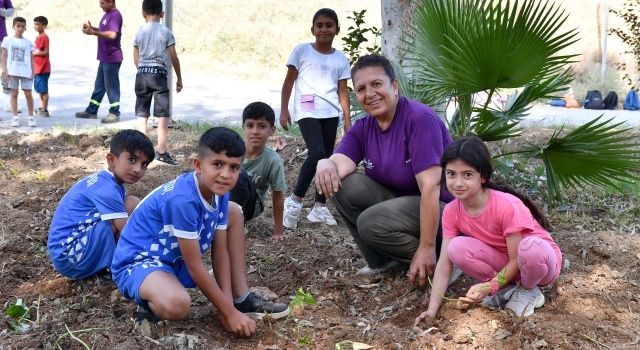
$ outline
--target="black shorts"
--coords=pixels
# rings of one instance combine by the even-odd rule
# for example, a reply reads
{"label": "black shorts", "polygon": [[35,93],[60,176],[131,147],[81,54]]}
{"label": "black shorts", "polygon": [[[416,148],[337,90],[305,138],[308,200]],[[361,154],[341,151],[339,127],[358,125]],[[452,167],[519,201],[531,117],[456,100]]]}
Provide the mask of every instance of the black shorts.
{"label": "black shorts", "polygon": [[137,117],[149,117],[150,113],[151,101],[154,100],[154,107],[153,116],[158,117],[170,117],[170,100],[169,96],[170,92],[168,86],[167,75],[167,71],[161,68],[141,67],[136,75],[135,86],[136,100],[135,111]]}

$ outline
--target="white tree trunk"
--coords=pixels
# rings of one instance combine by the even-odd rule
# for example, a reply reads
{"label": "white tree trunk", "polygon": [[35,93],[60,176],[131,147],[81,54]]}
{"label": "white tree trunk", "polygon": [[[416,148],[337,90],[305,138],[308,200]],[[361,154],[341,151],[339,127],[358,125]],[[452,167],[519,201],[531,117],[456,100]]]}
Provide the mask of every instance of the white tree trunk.
{"label": "white tree trunk", "polygon": [[382,48],[382,54],[390,60],[401,66],[404,56],[404,44],[401,40],[402,35],[410,28],[411,22],[412,14],[416,6],[417,0],[381,0],[382,24],[381,44]]}

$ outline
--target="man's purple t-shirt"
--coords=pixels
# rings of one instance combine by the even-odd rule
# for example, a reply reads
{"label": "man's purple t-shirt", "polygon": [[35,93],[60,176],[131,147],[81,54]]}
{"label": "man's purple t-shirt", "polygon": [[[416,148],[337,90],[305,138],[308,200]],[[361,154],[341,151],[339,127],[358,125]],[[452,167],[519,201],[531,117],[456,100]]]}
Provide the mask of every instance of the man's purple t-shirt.
{"label": "man's purple t-shirt", "polygon": [[[392,189],[400,196],[409,195],[421,195],[415,175],[433,166],[438,166],[443,152],[452,139],[445,125],[432,109],[423,104],[405,97],[399,97],[395,115],[390,126],[383,132],[374,118],[368,115],[364,118],[356,121],[344,136],[334,152],[348,156],[354,163],[359,164],[362,160],[365,170],[365,174],[375,181]],[[449,202],[452,198],[445,188],[441,186],[440,201]]]}
{"label": "man's purple t-shirt", "polygon": [[105,13],[102,18],[98,27],[100,32],[111,31],[117,33],[116,39],[112,40],[98,37],[98,47],[97,58],[100,62],[111,63],[118,63],[123,61],[123,53],[121,47],[121,41],[123,20],[120,11],[115,8]]}
{"label": "man's purple t-shirt", "polygon": [[[9,34],[7,34],[6,21],[6,17],[2,16],[0,16],[0,41]],[[13,6],[11,0],[0,0],[0,8],[4,9],[8,9],[13,8]]]}

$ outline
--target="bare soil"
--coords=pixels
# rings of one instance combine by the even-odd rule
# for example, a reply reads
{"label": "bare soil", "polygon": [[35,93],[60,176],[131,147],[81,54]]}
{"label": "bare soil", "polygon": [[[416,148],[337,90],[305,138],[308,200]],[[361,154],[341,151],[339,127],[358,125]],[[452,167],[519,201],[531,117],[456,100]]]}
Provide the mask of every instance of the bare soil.
{"label": "bare soil", "polygon": [[[188,349],[336,349],[336,343],[347,340],[369,344],[374,349],[640,349],[640,235],[620,229],[616,217],[604,208],[549,213],[555,229],[553,235],[569,263],[554,287],[545,290],[546,304],[531,317],[519,318],[506,312],[474,306],[461,310],[453,303],[446,303],[434,324],[413,328],[413,320],[424,309],[428,289],[414,287],[406,280],[404,267],[372,279],[355,276],[355,271],[364,264],[347,229],[332,207],[339,226],[331,227],[310,223],[303,214],[299,229],[280,244],[269,241],[272,225],[271,208],[263,216],[248,224],[247,257],[250,284],[281,302],[288,302],[299,288],[311,293],[318,303],[296,310],[289,318],[275,322],[259,322],[258,333],[249,338],[239,338],[226,332],[215,316],[216,311],[198,291],[192,291],[193,305],[191,316],[184,321],[135,326],[132,317],[134,302],[122,298],[112,282],[71,281],[55,273],[48,260],[46,246],[48,226],[57,204],[67,189],[81,177],[104,167],[109,135],[34,134],[30,135],[13,133],[0,137],[0,298],[4,310],[20,297],[32,306],[30,327],[22,333],[12,330],[4,313],[0,337],[0,349],[52,348],[75,349],[89,348],[100,349],[150,349],[165,348]],[[198,136],[190,132],[171,131],[171,142],[183,165],[179,167],[154,165],[140,183],[128,188],[129,192],[142,197],[158,185],[189,169],[193,148]],[[287,138],[285,147],[280,151],[285,161],[289,186],[294,182],[303,159],[304,143],[299,139]],[[463,295],[473,281],[463,277],[448,290],[448,297]],[[305,201],[306,209],[313,204]]]}

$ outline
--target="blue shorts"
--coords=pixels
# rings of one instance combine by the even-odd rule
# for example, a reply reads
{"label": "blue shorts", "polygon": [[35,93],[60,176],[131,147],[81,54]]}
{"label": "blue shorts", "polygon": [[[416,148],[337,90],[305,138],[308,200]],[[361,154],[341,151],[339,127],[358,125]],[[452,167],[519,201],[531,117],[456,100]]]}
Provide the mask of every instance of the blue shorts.
{"label": "blue shorts", "polygon": [[40,74],[36,74],[34,80],[34,89],[37,93],[41,93],[45,94],[48,93],[48,82],[50,74],[51,73],[42,73]]}
{"label": "blue shorts", "polygon": [[116,245],[114,234],[110,221],[101,221],[77,236],[68,238],[74,240],[75,244],[68,250],[57,249],[55,248],[49,250],[49,254],[54,268],[61,274],[72,279],[83,279],[91,276],[105,269],[110,267]]}
{"label": "blue shorts", "polygon": [[141,298],[139,292],[140,287],[148,275],[155,271],[163,271],[175,276],[185,288],[195,288],[196,286],[189,273],[183,261],[173,264],[169,264],[150,258],[142,260],[136,261],[119,269],[118,271],[112,271],[114,280],[118,288],[125,297],[134,300],[136,304],[148,308],[147,301]]}

